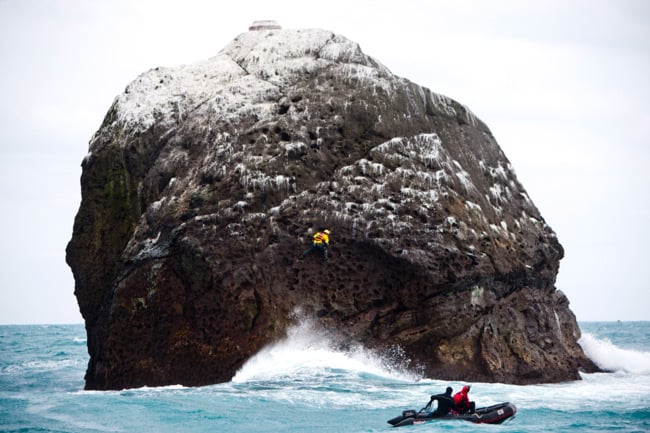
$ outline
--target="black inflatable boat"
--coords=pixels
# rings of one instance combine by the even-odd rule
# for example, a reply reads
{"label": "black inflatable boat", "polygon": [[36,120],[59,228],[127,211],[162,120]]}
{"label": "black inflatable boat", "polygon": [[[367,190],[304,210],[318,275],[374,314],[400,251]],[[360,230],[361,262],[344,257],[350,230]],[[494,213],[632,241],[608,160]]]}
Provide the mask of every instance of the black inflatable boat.
{"label": "black inflatable boat", "polygon": [[417,412],[414,410],[409,410],[403,411],[401,415],[391,419],[387,422],[396,427],[419,424],[437,420],[460,420],[469,421],[475,423],[499,424],[512,417],[516,414],[516,406],[508,402],[502,403],[486,407],[478,408],[472,413],[458,414],[453,412],[439,413],[439,411],[428,412],[428,406]]}

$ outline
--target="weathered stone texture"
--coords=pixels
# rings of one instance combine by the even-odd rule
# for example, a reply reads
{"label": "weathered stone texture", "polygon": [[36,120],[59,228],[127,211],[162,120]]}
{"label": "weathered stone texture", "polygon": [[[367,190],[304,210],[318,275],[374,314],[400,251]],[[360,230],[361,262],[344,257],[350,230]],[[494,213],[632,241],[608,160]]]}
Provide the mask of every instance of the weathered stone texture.
{"label": "weathered stone texture", "polygon": [[[242,34],[211,60],[172,69],[157,68],[138,77],[115,101],[93,139],[83,164],[81,204],[66,255],[76,281],[75,292],[87,327],[90,358],[86,379],[86,388],[103,389],[172,384],[199,385],[230,380],[239,367],[266,344],[284,335],[299,310],[338,337],[343,345],[354,341],[382,351],[398,344],[429,377],[516,383],[552,382],[579,378],[578,369],[595,369],[577,343],[580,332],[565,296],[554,287],[563,248],[525,191],[486,125],[461,104],[396,76],[347,39],[322,30],[268,30]],[[327,266],[316,255],[295,261],[308,244],[312,230],[321,225],[332,229],[331,259]]]}

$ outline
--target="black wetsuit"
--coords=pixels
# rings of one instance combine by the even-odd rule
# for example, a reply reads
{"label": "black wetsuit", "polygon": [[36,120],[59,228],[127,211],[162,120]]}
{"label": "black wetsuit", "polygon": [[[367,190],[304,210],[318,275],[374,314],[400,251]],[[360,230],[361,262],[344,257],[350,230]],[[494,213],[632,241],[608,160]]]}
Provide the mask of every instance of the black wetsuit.
{"label": "black wetsuit", "polygon": [[448,387],[445,393],[441,394],[433,395],[431,397],[430,405],[435,399],[437,402],[437,406],[436,410],[431,414],[434,416],[442,416],[447,414],[454,408],[454,403],[452,395],[452,391],[451,387]]}

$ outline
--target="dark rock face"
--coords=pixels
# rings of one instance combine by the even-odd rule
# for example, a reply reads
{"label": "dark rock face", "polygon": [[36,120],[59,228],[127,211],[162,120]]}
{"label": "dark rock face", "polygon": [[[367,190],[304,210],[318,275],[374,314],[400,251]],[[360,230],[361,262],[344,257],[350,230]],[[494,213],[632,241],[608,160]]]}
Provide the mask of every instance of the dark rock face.
{"label": "dark rock face", "polygon": [[[577,343],[580,332],[565,296],[553,286],[564,250],[527,195],[488,128],[461,104],[396,76],[344,38],[322,30],[267,30],[242,34],[211,60],[174,69],[158,68],[141,75],[118,96],[92,141],[83,165],[81,204],[66,255],[76,281],[75,292],[86,324],[90,357],[85,384],[91,390],[172,384],[197,385],[228,381],[246,360],[270,342],[283,336],[299,311],[339,337],[342,344],[358,342],[381,351],[399,345],[428,377],[514,383],[554,382],[579,378],[578,369],[595,370]],[[318,254],[296,261],[319,225],[332,230],[331,261],[326,266]]]}

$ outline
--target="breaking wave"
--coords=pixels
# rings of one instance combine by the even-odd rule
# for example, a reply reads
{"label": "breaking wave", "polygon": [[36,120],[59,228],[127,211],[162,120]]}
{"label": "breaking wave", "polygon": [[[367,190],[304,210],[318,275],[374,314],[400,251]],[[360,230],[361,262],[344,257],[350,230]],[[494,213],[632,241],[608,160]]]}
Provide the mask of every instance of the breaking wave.
{"label": "breaking wave", "polygon": [[586,355],[601,368],[608,371],[631,373],[637,374],[650,375],[650,352],[646,352],[621,348],[612,343],[608,338],[598,338],[588,333],[584,333],[578,342],[582,347]]}
{"label": "breaking wave", "polygon": [[350,374],[368,374],[392,379],[413,381],[422,378],[411,368],[410,361],[398,347],[387,353],[379,353],[359,345],[342,348],[337,346],[329,334],[315,325],[313,321],[304,320],[288,330],[286,338],[267,346],[246,362],[233,378],[232,383],[241,383],[253,380],[276,380],[288,377],[310,376],[314,374],[327,374],[333,371],[344,371]]}

